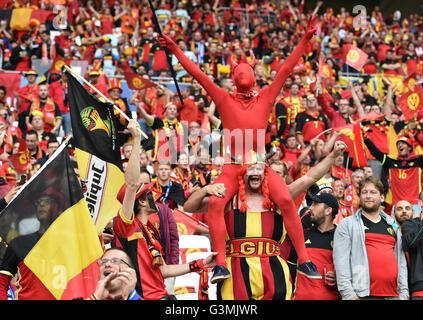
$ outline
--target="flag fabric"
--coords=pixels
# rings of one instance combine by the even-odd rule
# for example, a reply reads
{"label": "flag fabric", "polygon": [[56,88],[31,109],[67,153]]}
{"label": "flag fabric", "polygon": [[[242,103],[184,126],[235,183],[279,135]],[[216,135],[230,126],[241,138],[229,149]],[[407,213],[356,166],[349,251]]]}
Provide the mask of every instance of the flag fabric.
{"label": "flag fabric", "polygon": [[323,78],[325,78],[332,82],[333,74],[333,70],[325,63],[323,59],[319,59],[318,75]]}
{"label": "flag fabric", "polygon": [[398,100],[401,110],[404,116],[404,121],[408,121],[413,119],[419,111],[423,103],[423,91],[421,86],[415,86],[415,89],[401,95]]}
{"label": "flag fabric", "polygon": [[122,167],[120,147],[117,136],[117,119],[114,114],[113,107],[110,103],[102,102],[83,87],[73,75],[68,72],[68,93],[75,153],[81,178],[86,181],[87,189],[85,196],[90,212],[99,234],[103,231],[109,221],[115,217],[121,205],[116,197],[120,188],[124,183],[124,175]]}
{"label": "flag fabric", "polygon": [[9,160],[16,172],[19,176],[26,172],[30,169],[31,164],[31,160],[30,153],[28,149],[24,139],[20,139],[18,152],[9,156],[8,158]]}
{"label": "flag fabric", "polygon": [[359,120],[354,123],[350,124],[346,124],[345,126],[334,128],[333,131],[338,131],[342,134],[341,136],[341,140],[344,141],[347,146],[347,151],[350,157],[353,161],[352,166],[356,168],[367,166],[367,162],[364,143],[363,138],[361,132],[361,124]]}
{"label": "flag fabric", "polygon": [[23,275],[28,291],[23,289],[19,292],[22,298],[42,300],[53,299],[69,299],[88,296],[94,292],[98,277],[98,267],[96,262],[101,256],[103,251],[78,180],[73,168],[64,142],[55,153],[46,163],[23,187],[0,214],[0,233],[1,237],[8,240],[8,244],[19,263],[19,274]]}
{"label": "flag fabric", "polygon": [[132,90],[141,90],[157,86],[155,83],[133,72],[127,63],[123,62],[121,66],[124,72],[125,77],[127,81],[128,87]]}
{"label": "flag fabric", "polygon": [[351,46],[351,48],[348,52],[346,56],[346,60],[345,63],[358,71],[360,71],[363,67],[368,58],[368,56],[365,52],[354,46]]}
{"label": "flag fabric", "polygon": [[402,85],[403,89],[402,93],[403,92],[410,90],[412,91],[414,90],[414,86],[417,82],[416,73],[414,72],[408,76],[403,80]]}
{"label": "flag fabric", "polygon": [[381,120],[381,119],[385,118],[386,114],[384,113],[382,113],[380,114],[373,111],[371,111],[362,117],[357,120],[356,121],[356,122],[371,121]]}
{"label": "flag fabric", "polygon": [[197,226],[200,225],[204,226],[204,227],[208,228],[208,226],[200,221],[194,217],[191,216],[184,212],[174,208],[173,213],[177,226],[179,235],[193,235]]}
{"label": "flag fabric", "polygon": [[71,59],[69,58],[65,58],[59,55],[57,55],[53,61],[50,68],[49,72],[52,74],[61,74],[62,68],[65,65],[70,65]]}
{"label": "flag fabric", "polygon": [[[404,79],[403,76],[399,75],[380,74],[376,74],[371,76],[368,83],[368,91],[369,95],[374,95],[372,94],[376,91],[380,93],[386,91],[386,85],[384,80],[382,79],[384,78],[391,84],[392,88],[399,86],[397,90],[397,93],[401,93],[404,88],[403,83]],[[343,83],[346,85],[347,82]]]}
{"label": "flag fabric", "polygon": [[210,121],[207,113],[204,113],[203,116],[201,123],[200,128],[204,134],[209,134],[210,136],[211,132]]}
{"label": "flag fabric", "polygon": [[30,28],[30,22],[31,16],[33,9],[29,8],[17,8],[13,9],[10,21],[10,28],[11,30],[20,31],[28,31]]}
{"label": "flag fabric", "polygon": [[46,22],[50,16],[55,16],[54,12],[50,10],[45,10],[33,9],[30,15],[30,22],[35,20],[36,21],[38,22],[38,26],[40,24],[46,23]]}
{"label": "flag fabric", "polygon": [[17,93],[21,86],[22,76],[20,73],[5,72],[1,72],[3,73],[0,73],[0,85],[5,87],[6,89],[6,94],[5,101],[9,106],[14,107],[14,99],[15,101],[14,94],[16,91]]}
{"label": "flag fabric", "polygon": [[358,168],[364,167],[368,165],[367,163],[367,159],[364,151],[365,149],[365,145],[363,139],[363,137],[361,131],[361,123],[357,121],[357,122],[354,123],[353,128],[354,141],[353,148],[354,151],[353,156],[353,162],[352,166]]}
{"label": "flag fabric", "polygon": [[378,45],[377,56],[377,60],[380,61],[384,61],[386,58],[386,53],[388,50],[392,50],[393,48],[389,45],[383,43]]}

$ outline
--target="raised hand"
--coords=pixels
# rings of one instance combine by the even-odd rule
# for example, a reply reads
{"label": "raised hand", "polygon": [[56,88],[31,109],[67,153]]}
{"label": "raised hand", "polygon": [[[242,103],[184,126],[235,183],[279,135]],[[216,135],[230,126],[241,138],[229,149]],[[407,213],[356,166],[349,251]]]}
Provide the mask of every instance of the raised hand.
{"label": "raised hand", "polygon": [[226,189],[223,183],[216,183],[214,184],[210,184],[205,187],[207,192],[209,195],[213,195],[219,197],[224,197],[225,195]]}
{"label": "raised hand", "polygon": [[338,156],[343,155],[347,147],[347,145],[342,141],[338,140],[337,142],[336,140],[333,151],[335,156],[337,157]]}
{"label": "raised hand", "polygon": [[306,36],[310,37],[310,38],[314,35],[317,30],[317,24],[318,14],[311,16],[310,17],[307,24],[306,31]]}
{"label": "raised hand", "polygon": [[171,38],[167,36],[162,33],[158,36],[158,40],[160,44],[163,48],[167,48],[172,51],[173,48],[175,48],[176,44]]}
{"label": "raised hand", "polygon": [[130,133],[131,134],[133,138],[140,138],[141,134],[140,126],[136,120],[132,119],[131,119],[128,124],[127,128]]}

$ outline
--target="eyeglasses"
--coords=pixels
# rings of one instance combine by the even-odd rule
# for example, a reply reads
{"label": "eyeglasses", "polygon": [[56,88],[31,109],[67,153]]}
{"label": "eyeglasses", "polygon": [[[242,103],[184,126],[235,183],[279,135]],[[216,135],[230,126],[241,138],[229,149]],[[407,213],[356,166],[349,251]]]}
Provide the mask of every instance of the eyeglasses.
{"label": "eyeglasses", "polygon": [[98,260],[98,263],[101,267],[109,262],[113,264],[118,265],[123,263],[127,265],[128,267],[132,268],[129,264],[122,259],[118,258],[114,258],[108,259],[105,258]]}
{"label": "eyeglasses", "polygon": [[35,206],[37,206],[43,203],[45,203],[50,204],[54,202],[54,200],[52,199],[47,198],[45,199],[39,199],[35,201]]}

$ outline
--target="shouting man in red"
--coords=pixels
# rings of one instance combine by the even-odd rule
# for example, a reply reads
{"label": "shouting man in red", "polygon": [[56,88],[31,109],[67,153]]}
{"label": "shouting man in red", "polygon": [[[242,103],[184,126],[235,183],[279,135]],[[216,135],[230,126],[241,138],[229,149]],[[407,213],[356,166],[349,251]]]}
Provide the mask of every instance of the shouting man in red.
{"label": "shouting man in red", "polygon": [[[215,283],[230,277],[230,273],[226,267],[225,254],[225,238],[226,232],[224,216],[224,210],[226,203],[238,192],[238,171],[244,163],[252,160],[245,157],[251,151],[259,157],[265,157],[265,145],[264,140],[267,124],[272,107],[286,80],[298,60],[303,54],[309,41],[313,36],[316,30],[315,22],[317,18],[313,17],[309,20],[304,36],[293,52],[286,60],[272,83],[258,94],[254,92],[255,81],[254,70],[250,64],[242,63],[233,66],[232,75],[236,88],[233,93],[229,93],[215,84],[197,65],[187,58],[172,39],[165,35],[160,35],[159,40],[162,47],[167,47],[176,57],[189,74],[202,85],[214,102],[220,115],[223,128],[225,145],[224,150],[230,150],[226,155],[226,163],[221,173],[214,183],[224,183],[226,190],[225,196],[221,198],[210,196],[208,216],[210,234],[214,251],[218,252],[211,282]],[[295,205],[287,190],[286,183],[277,173],[270,169],[268,173],[268,186],[271,199],[281,211],[287,232],[298,254],[299,260],[298,271],[312,278],[322,278],[315,266],[309,259],[305,248],[302,227]],[[268,202],[271,207],[271,201]]]}

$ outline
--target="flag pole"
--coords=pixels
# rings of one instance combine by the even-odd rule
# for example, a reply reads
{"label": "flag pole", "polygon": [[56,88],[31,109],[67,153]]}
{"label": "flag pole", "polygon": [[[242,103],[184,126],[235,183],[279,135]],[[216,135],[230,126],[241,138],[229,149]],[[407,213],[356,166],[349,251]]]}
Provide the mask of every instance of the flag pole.
{"label": "flag pole", "polygon": [[[101,92],[94,86],[83,77],[80,75],[74,72],[69,66],[65,65],[64,64],[65,69],[72,73],[75,77],[81,80],[87,85],[91,88],[103,98],[107,102],[111,104],[112,104],[116,111],[117,111],[128,121],[132,120],[114,103]],[[140,131],[144,138],[148,139],[148,136],[139,128]]]}
{"label": "flag pole", "polygon": [[[180,101],[183,106],[184,104],[183,99],[180,91],[178,83],[176,78],[176,74],[172,65],[168,52],[167,48],[164,48],[166,55],[167,60],[171,74],[175,84]],[[161,29],[155,11],[153,4],[151,0],[149,0],[150,7],[152,12],[153,23],[154,23],[157,29],[160,36],[162,35]]]}
{"label": "flag pole", "polygon": [[44,169],[48,163],[52,162],[54,158],[56,158],[59,153],[63,151],[63,150],[66,146],[71,138],[72,138],[72,134],[70,134],[59,146],[54,152],[47,160],[47,161],[40,169],[36,171],[36,172],[32,177],[29,173],[29,177],[25,182],[19,189],[15,195],[12,198],[7,205],[8,206],[23,190],[27,185],[35,179],[35,177],[39,175]]}
{"label": "flag pole", "polygon": [[332,130],[334,128],[331,128],[327,129],[323,131],[314,137],[313,139],[317,139],[318,138],[322,135]]}

